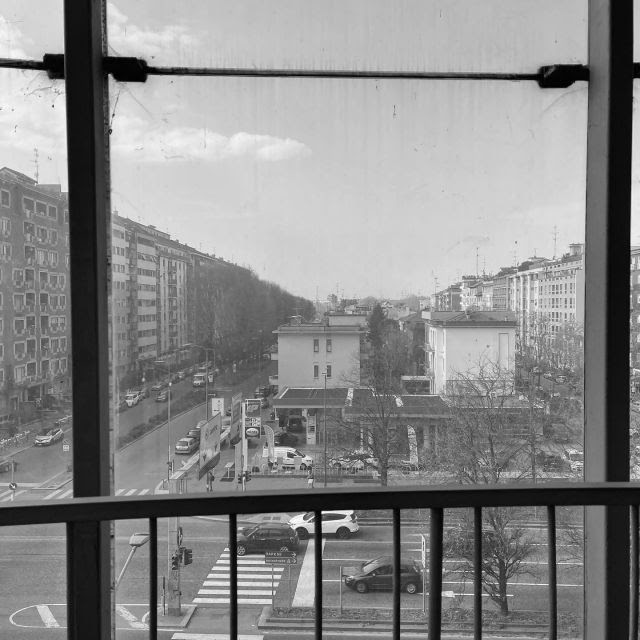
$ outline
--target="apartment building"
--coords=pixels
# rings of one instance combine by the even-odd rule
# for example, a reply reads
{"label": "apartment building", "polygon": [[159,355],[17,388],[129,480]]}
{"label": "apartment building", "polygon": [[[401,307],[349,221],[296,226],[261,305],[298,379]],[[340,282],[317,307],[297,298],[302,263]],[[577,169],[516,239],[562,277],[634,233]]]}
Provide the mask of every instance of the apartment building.
{"label": "apartment building", "polygon": [[525,345],[541,336],[552,336],[561,332],[568,327],[581,327],[584,319],[584,285],[583,244],[570,244],[569,252],[558,259],[535,258],[522,264],[516,273],[509,275],[508,303],[510,310],[514,312],[518,319],[520,340]]}
{"label": "apartment building", "polygon": [[69,241],[69,219],[67,194],[61,191],[60,185],[40,183],[25,175],[4,166],[0,173],[0,422],[8,422],[20,415],[29,415],[29,403],[37,403],[49,395],[60,397],[71,391],[70,348]]}
{"label": "apartment building", "polygon": [[331,388],[357,386],[360,382],[361,343],[366,333],[366,316],[362,315],[334,313],[326,315],[323,322],[303,322],[299,316],[293,317],[289,323],[281,326],[273,332],[278,338],[278,383],[281,391],[287,388],[317,388],[324,387],[326,374],[326,387]]}
{"label": "apartment building", "polygon": [[421,312],[425,325],[425,342],[428,361],[427,375],[433,380],[432,393],[443,395],[456,391],[456,381],[466,378],[471,380],[475,376],[489,378],[498,371],[511,392],[510,382],[515,369],[515,342],[516,320],[512,313],[469,310],[455,312]]}

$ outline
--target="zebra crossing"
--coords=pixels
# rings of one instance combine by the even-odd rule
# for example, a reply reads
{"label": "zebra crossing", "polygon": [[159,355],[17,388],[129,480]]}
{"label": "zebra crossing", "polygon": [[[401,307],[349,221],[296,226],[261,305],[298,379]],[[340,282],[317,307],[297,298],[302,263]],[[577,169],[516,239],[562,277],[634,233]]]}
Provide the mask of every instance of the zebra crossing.
{"label": "zebra crossing", "polygon": [[[53,490],[48,493],[43,493],[40,491],[29,491],[29,489],[19,489],[15,491],[15,496],[13,491],[9,489],[6,490],[0,489],[0,502],[9,502],[20,496],[24,499],[40,499],[45,500],[68,499],[73,498],[73,489],[65,487]],[[123,496],[123,497],[135,495],[143,496],[151,493],[153,489],[147,488],[133,488],[131,489],[120,489],[115,492],[115,496]],[[30,495],[23,495],[28,492]]]}
{"label": "zebra crossing", "polygon": [[[248,554],[237,558],[238,575],[237,582],[238,604],[268,605],[272,603],[274,595],[282,578],[284,567],[267,565],[264,554]],[[225,548],[211,570],[192,603],[200,605],[230,604],[230,564],[229,549]]]}

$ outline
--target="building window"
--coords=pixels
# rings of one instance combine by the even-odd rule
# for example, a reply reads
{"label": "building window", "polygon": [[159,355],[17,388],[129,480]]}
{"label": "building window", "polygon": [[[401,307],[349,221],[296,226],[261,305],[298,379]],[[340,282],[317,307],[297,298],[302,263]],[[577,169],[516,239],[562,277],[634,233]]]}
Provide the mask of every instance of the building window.
{"label": "building window", "polygon": [[[313,340],[313,349],[314,353],[318,353],[319,351],[319,339],[315,338]],[[640,295],[639,298],[640,300]]]}
{"label": "building window", "polygon": [[313,366],[313,375],[314,379],[320,378],[319,377],[319,365],[315,364]]}
{"label": "building window", "polygon": [[36,214],[40,216],[45,217],[47,216],[47,205],[44,203],[40,202],[36,202]]}
{"label": "building window", "polygon": [[3,189],[1,190],[0,191],[0,205],[3,207],[10,207],[10,192],[7,190]]}
{"label": "building window", "polygon": [[326,376],[327,378],[331,378],[332,374],[332,365],[328,364],[326,366]]}
{"label": "building window", "polygon": [[330,353],[331,351],[332,353],[332,339],[329,339],[329,337],[326,341],[326,352]]}
{"label": "building window", "polygon": [[57,207],[49,204],[48,209],[48,217],[55,219],[57,219],[57,215],[58,211],[57,212]]}
{"label": "building window", "polygon": [[26,213],[32,213],[35,211],[35,207],[34,200],[29,198],[24,197],[26,198],[23,198],[23,211]]}

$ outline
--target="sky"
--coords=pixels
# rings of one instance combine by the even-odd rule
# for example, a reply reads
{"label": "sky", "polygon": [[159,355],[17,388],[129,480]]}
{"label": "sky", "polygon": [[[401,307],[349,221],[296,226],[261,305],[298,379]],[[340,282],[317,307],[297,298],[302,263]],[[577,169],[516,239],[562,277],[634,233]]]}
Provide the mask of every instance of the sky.
{"label": "sky", "polygon": [[[587,91],[585,83],[562,90],[541,90],[533,83],[445,81],[153,77],[143,84],[110,84],[112,205],[120,214],[167,231],[179,241],[252,268],[259,275],[311,300],[334,292],[347,297],[391,297],[429,293],[475,271],[490,273],[535,254],[549,257],[584,239]],[[108,4],[109,47],[114,55],[135,55],[155,65],[337,69],[467,71],[534,71],[543,64],[587,62],[586,0],[424,0],[222,1],[118,0]],[[4,71],[0,71],[0,163],[34,176],[36,147],[40,182],[66,182],[64,83],[49,81],[43,73]],[[62,3],[51,0],[0,0],[0,57],[40,58],[44,52],[62,52]],[[640,165],[634,144],[633,209],[639,210]],[[640,240],[640,216],[634,215],[634,238]]]}

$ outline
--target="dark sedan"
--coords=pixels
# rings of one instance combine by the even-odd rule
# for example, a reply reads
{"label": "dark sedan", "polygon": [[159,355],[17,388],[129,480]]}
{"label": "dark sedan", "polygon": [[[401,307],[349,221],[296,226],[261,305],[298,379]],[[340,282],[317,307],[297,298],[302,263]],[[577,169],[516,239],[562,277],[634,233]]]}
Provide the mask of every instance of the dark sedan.
{"label": "dark sedan", "polygon": [[[344,567],[343,572],[345,585],[359,593],[364,593],[375,590],[393,590],[393,560],[391,556],[381,556],[372,560],[363,563],[358,567]],[[401,590],[411,594],[422,592],[423,578],[420,566],[415,560],[409,563],[405,562],[401,563],[400,584]]]}
{"label": "dark sedan", "polygon": [[249,553],[263,553],[266,551],[297,551],[299,546],[299,539],[295,531],[288,524],[280,523],[270,522],[268,523],[262,523],[239,530],[237,536],[237,555],[243,556]]}
{"label": "dark sedan", "polygon": [[274,446],[296,446],[298,442],[298,437],[294,434],[287,432],[281,432],[274,435]]}

